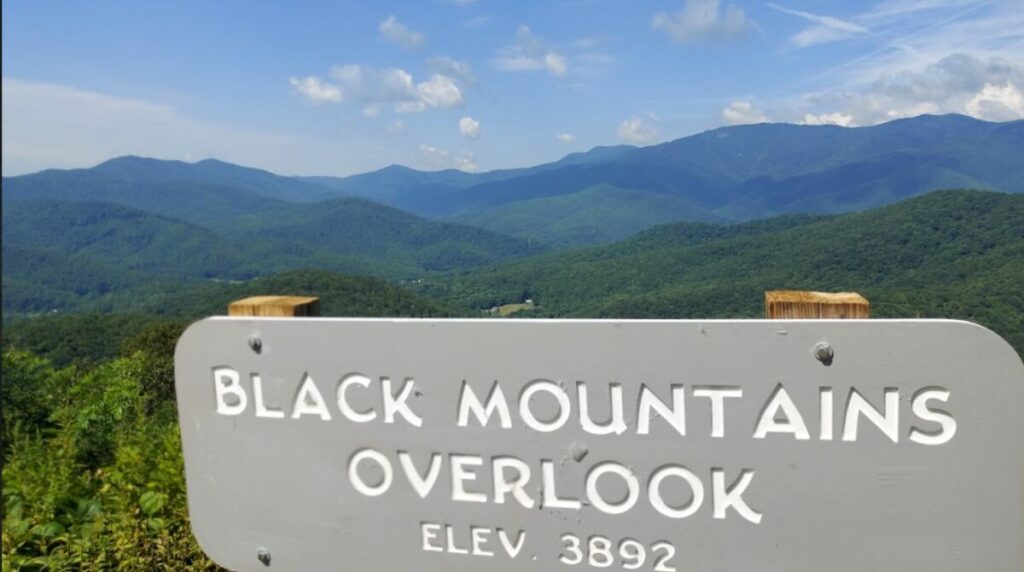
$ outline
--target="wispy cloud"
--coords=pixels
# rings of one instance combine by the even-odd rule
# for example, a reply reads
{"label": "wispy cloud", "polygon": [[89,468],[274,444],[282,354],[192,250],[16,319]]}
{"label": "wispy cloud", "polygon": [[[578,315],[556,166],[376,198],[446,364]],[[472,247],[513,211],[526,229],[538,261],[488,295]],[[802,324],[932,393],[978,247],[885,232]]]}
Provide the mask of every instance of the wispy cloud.
{"label": "wispy cloud", "polygon": [[576,135],[569,133],[556,133],[556,139],[562,142],[567,143],[573,143],[576,139]]}
{"label": "wispy cloud", "polygon": [[533,34],[530,28],[525,25],[521,25],[517,28],[516,43],[500,48],[492,63],[499,69],[505,71],[535,71],[546,70],[550,75],[558,77],[564,76],[568,72],[569,64],[567,57],[549,45],[547,41]]}
{"label": "wispy cloud", "polygon": [[955,53],[969,54],[982,58],[997,57],[1019,61],[1024,50],[1024,11],[1000,4],[976,4],[966,9],[941,11],[929,18],[914,17],[895,20],[889,23],[878,47],[872,51],[817,76],[822,80],[852,84],[863,84],[875,81],[880,77],[897,74],[907,71],[919,71],[945,57]]}
{"label": "wispy cloud", "polygon": [[798,10],[791,9],[775,3],[769,3],[768,6],[780,12],[795,16],[811,22],[815,25],[803,30],[791,37],[791,42],[798,47],[802,48],[844,39],[861,34],[870,34],[871,30],[859,24],[831,16],[820,15]]}
{"label": "wispy cloud", "polygon": [[804,80],[801,86],[812,86],[810,90],[771,102],[765,102],[769,113],[780,120],[813,124],[870,125],[893,119],[929,113],[960,113],[987,120],[1024,119],[1024,12],[1010,3],[981,0],[888,0],[850,18],[850,23],[872,30],[867,41],[874,44],[867,52]]}
{"label": "wispy cloud", "polygon": [[379,30],[382,36],[389,41],[405,48],[415,48],[421,46],[425,41],[425,37],[421,33],[410,27],[398,21],[394,15],[390,15],[389,17],[379,23]]}
{"label": "wispy cloud", "polygon": [[755,24],[749,19],[743,9],[733,5],[721,9],[719,0],[685,0],[683,8],[674,14],[663,12],[656,13],[652,20],[652,29],[666,32],[676,43],[684,43],[702,40],[719,40],[743,37]]}
{"label": "wispy cloud", "polygon": [[574,75],[584,78],[602,78],[607,76],[610,67],[617,61],[611,50],[615,41],[609,38],[599,37],[582,37],[568,44],[568,50],[571,54]]}
{"label": "wispy cloud", "polygon": [[861,15],[861,19],[866,22],[886,22],[897,18],[902,19],[908,16],[931,11],[953,9],[960,9],[964,7],[989,4],[992,0],[887,0],[877,4]]}

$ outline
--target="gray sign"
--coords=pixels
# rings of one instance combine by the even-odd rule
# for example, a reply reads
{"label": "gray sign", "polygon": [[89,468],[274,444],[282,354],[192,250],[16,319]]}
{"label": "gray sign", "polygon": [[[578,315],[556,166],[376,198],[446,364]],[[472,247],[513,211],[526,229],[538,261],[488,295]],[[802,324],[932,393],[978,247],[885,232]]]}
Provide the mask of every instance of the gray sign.
{"label": "gray sign", "polygon": [[486,570],[490,571],[623,569],[653,571],[1022,570],[1024,544],[1024,365],[1004,340],[972,323],[948,321],[579,321],[212,318],[189,327],[177,347],[176,376],[192,529],[206,552],[221,565],[236,570]]}

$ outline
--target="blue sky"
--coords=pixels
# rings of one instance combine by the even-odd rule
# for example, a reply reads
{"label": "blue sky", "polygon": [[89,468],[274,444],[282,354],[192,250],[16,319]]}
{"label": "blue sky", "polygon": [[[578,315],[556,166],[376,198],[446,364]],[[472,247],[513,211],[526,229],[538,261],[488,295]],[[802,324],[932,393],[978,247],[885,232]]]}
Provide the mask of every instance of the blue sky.
{"label": "blue sky", "polygon": [[1024,117],[1024,3],[1020,1],[933,0],[725,2],[710,0],[558,0],[499,2],[492,0],[426,0],[415,2],[305,2],[205,1],[143,2],[13,0],[2,2],[3,84],[3,175],[13,175],[48,168],[87,167],[113,156],[131,154],[192,161],[212,157],[287,174],[348,175],[396,163],[424,169],[484,170],[537,164],[598,145],[658,143],[724,125],[770,121],[860,126],[923,113],[963,113],[998,122]]}

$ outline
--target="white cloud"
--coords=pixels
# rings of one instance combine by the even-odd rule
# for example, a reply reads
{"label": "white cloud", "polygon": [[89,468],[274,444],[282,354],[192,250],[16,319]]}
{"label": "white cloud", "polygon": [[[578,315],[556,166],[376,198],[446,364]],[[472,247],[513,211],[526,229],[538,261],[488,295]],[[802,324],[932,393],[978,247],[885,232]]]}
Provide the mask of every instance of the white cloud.
{"label": "white cloud", "polygon": [[822,120],[827,122],[841,124],[840,119],[856,125],[871,125],[897,118],[910,117],[922,114],[961,113],[981,119],[998,121],[1024,118],[1024,104],[1019,86],[1024,86],[1024,65],[996,57],[983,60],[973,55],[960,53],[947,56],[918,70],[906,70],[893,74],[887,74],[867,84],[811,94],[803,97],[791,105],[806,122]]}
{"label": "white cloud", "polygon": [[727,107],[722,110],[722,117],[730,125],[763,123],[769,121],[766,115],[752,103],[748,101],[738,100],[730,103]]}
{"label": "white cloud", "polygon": [[656,127],[640,116],[634,116],[620,123],[618,130],[618,134],[620,138],[632,144],[643,145],[653,143],[657,137],[657,131]]}
{"label": "white cloud", "polygon": [[567,143],[571,143],[576,140],[576,136],[570,133],[560,133],[555,136],[559,141]]}
{"label": "white cloud", "polygon": [[859,34],[870,34],[871,30],[861,25],[831,16],[819,15],[803,11],[791,9],[781,5],[769,3],[768,6],[780,12],[799,17],[809,21],[815,25],[796,34],[789,40],[798,47],[802,48],[844,39]]}
{"label": "white cloud", "polygon": [[1003,85],[988,84],[966,104],[965,109],[967,113],[978,118],[996,121],[1004,121],[1018,119],[1024,117],[1024,94],[1012,83],[1007,82]]}
{"label": "white cloud", "polygon": [[406,48],[414,48],[423,44],[425,40],[424,36],[419,32],[399,22],[393,14],[379,23],[379,31],[383,37],[393,43]]}
{"label": "white cloud", "polygon": [[731,4],[722,11],[719,0],[685,0],[683,8],[675,14],[660,12],[655,14],[652,20],[652,29],[665,31],[675,41],[679,43],[709,39],[726,39],[744,36],[748,30],[754,26],[753,21],[748,18],[742,9]]}
{"label": "white cloud", "polygon": [[5,77],[2,81],[2,157],[3,175],[8,176],[50,168],[77,168],[91,166],[113,157],[130,154],[168,159],[212,157],[244,165],[253,165],[287,174],[320,174],[343,175],[374,169],[394,161],[393,149],[369,137],[322,138],[294,133],[273,132],[199,120],[173,106],[137,98],[111,95],[57,84],[40,83]]}
{"label": "white cloud", "polygon": [[553,52],[548,52],[544,57],[544,63],[549,73],[555,76],[564,76],[567,71],[567,63],[565,57]]}
{"label": "white cloud", "polygon": [[416,91],[419,95],[423,103],[431,107],[456,107],[462,105],[463,101],[463,97],[461,92],[455,81],[448,77],[440,74],[435,74],[427,81],[416,84]]}
{"label": "white cloud", "polygon": [[477,139],[481,133],[480,122],[469,116],[465,116],[460,119],[458,123],[460,134],[470,139]]}
{"label": "white cloud", "polygon": [[427,62],[428,68],[433,72],[456,79],[466,84],[472,84],[477,82],[471,66],[468,62],[457,60],[447,56],[436,56],[431,58]]}
{"label": "white cloud", "polygon": [[398,68],[380,69],[357,65],[342,65],[331,68],[330,77],[337,85],[331,84],[320,78],[313,76],[299,80],[293,78],[292,83],[301,93],[317,102],[330,102],[337,103],[347,99],[362,104],[364,114],[371,117],[378,116],[382,107],[389,106],[397,113],[410,113],[421,112],[429,108],[447,108],[460,107],[464,102],[463,94],[455,79],[439,73],[432,74],[429,79],[417,83],[409,72]]}
{"label": "white cloud", "polygon": [[426,168],[431,169],[456,169],[467,172],[475,172],[479,171],[479,166],[475,163],[473,154],[470,152],[452,152],[447,149],[421,144],[419,148],[421,165]]}
{"label": "white cloud", "polygon": [[545,70],[553,76],[560,77],[566,75],[569,69],[569,63],[567,57],[550,47],[547,42],[533,34],[528,26],[522,25],[517,29],[517,43],[500,48],[497,56],[494,60],[494,65],[499,69],[506,71],[532,71]]}
{"label": "white cloud", "polygon": [[289,82],[295,89],[300,94],[315,104],[331,102],[341,102],[343,98],[342,90],[338,87],[330,84],[315,76],[309,76],[302,78],[290,78]]}
{"label": "white cloud", "polygon": [[829,114],[822,114],[818,115],[806,114],[800,123],[806,125],[837,125],[845,127],[852,127],[856,125],[851,115],[838,113],[833,113]]}

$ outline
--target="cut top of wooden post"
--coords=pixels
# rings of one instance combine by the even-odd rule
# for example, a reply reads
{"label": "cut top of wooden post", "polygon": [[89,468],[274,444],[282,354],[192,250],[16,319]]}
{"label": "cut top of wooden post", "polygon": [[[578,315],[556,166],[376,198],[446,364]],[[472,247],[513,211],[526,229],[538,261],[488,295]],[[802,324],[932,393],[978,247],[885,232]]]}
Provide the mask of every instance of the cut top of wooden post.
{"label": "cut top of wooden post", "polygon": [[293,317],[308,316],[320,316],[319,297],[291,296],[255,296],[235,301],[229,304],[228,313],[231,316]]}
{"label": "cut top of wooden post", "polygon": [[765,292],[765,310],[767,319],[858,319],[869,318],[870,308],[868,300],[858,293],[848,292],[832,293],[805,291],[778,290]]}

